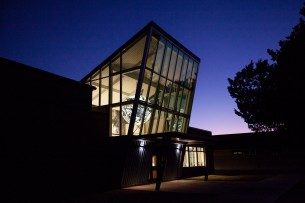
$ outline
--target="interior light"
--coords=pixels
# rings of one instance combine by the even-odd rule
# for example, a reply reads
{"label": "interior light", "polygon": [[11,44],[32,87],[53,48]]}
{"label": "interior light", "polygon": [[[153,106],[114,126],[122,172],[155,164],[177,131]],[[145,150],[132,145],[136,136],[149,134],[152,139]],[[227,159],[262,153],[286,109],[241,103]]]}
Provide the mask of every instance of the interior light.
{"label": "interior light", "polygon": [[[122,115],[124,119],[127,123],[130,123],[131,113],[132,115],[133,104],[128,104],[130,105],[126,105],[122,106]],[[135,125],[141,125],[142,120],[143,118],[144,110],[144,106],[142,105],[138,105],[137,112],[136,111]],[[149,107],[147,107],[146,110],[144,117],[144,123],[145,123],[150,119],[151,115],[151,113],[152,109]],[[131,101],[135,99],[135,95],[132,95],[125,100],[127,101]],[[141,95],[140,96],[139,100],[144,101],[146,101],[146,97],[145,97]],[[147,102],[150,103],[149,99]]]}

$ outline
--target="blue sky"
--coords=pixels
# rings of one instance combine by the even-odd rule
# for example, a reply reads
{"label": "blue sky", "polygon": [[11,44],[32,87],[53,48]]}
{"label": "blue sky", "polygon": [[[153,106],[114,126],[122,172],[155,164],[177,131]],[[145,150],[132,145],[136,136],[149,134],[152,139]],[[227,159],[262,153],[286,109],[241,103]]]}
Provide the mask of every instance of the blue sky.
{"label": "blue sky", "polygon": [[303,5],[304,0],[185,0],[168,1],[166,0],[142,1],[91,0],[60,1],[56,0],[28,1],[2,0],[0,6],[0,56],[12,60],[75,80],[81,79],[143,27],[152,20],[185,46],[201,59],[197,85],[190,122],[191,126],[212,131],[212,135],[250,132],[245,122],[234,113],[235,103],[227,91],[228,79],[232,77],[252,60],[265,59],[270,59],[267,53],[267,49],[277,49],[279,40],[285,39],[300,19],[299,11]]}

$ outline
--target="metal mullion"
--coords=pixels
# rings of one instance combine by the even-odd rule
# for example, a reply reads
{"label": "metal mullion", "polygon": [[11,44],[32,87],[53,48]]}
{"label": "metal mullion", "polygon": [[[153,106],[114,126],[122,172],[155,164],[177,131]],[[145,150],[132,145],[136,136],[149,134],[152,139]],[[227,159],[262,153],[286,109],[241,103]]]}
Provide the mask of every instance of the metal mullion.
{"label": "metal mullion", "polygon": [[137,108],[139,103],[139,98],[143,81],[144,74],[146,65],[148,52],[152,34],[152,28],[151,26],[147,32],[146,40],[143,54],[142,59],[142,61],[139,75],[138,79],[139,78],[137,85],[135,97],[133,107],[129,125],[128,134],[128,136],[132,136],[133,134],[133,130],[135,121],[135,117],[137,112]]}

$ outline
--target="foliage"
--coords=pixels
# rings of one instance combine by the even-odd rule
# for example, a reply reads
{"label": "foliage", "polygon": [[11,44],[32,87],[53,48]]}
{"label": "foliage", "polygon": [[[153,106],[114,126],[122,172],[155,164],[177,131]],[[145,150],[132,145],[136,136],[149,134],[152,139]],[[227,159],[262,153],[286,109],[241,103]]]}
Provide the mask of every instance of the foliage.
{"label": "foliage", "polygon": [[[298,24],[294,27],[290,35],[284,40],[279,41],[280,50],[266,50],[273,60],[270,65],[267,60],[260,60],[254,63],[253,60],[239,72],[235,75],[234,79],[228,79],[229,83],[228,90],[232,98],[234,98],[237,105],[238,110],[234,109],[235,113],[239,116],[243,118],[248,125],[249,129],[256,132],[289,130],[299,132],[304,121],[303,117],[305,114],[304,108],[305,104],[305,77],[305,23],[301,16]],[[300,14],[305,17],[305,2],[304,7],[300,10]]]}

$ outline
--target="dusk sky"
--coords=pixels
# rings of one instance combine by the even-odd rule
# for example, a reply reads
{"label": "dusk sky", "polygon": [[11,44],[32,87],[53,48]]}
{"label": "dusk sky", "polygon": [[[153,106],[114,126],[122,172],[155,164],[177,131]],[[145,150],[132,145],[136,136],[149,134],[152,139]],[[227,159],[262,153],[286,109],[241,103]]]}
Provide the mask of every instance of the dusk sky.
{"label": "dusk sky", "polygon": [[[212,131],[212,135],[250,132],[245,122],[233,112],[236,106],[227,89],[229,84],[227,79],[232,77],[252,60],[265,59],[270,59],[266,49],[277,49],[279,40],[283,40],[291,33],[292,29],[299,21],[300,16],[299,12],[303,5],[304,0],[180,0],[173,1],[159,0],[150,1],[142,0],[117,1],[113,0],[77,0],[73,1],[55,0],[19,0],[1,0],[0,7],[0,56],[21,63],[78,81],[110,55],[148,23],[152,20],[201,59],[197,84],[191,117],[190,126]],[[13,76],[8,76],[14,82]]]}

